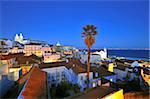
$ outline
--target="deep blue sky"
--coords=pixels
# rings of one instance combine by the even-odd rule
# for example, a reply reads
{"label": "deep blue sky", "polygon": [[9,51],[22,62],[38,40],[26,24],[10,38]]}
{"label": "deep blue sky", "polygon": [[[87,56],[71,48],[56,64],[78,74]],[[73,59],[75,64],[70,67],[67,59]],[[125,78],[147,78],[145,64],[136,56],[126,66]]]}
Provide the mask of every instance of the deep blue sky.
{"label": "deep blue sky", "polygon": [[0,38],[7,38],[14,39],[15,33],[23,32],[24,37],[33,39],[46,41],[51,44],[56,44],[57,40],[63,45],[71,45],[75,46],[79,48],[85,48],[84,40],[81,36],[82,31],[82,27],[87,24],[92,24],[96,26],[99,33],[96,37],[96,43],[92,48],[104,48],[102,47],[111,48],[148,48],[149,44],[149,22],[148,18],[149,14],[148,12],[149,2],[144,0],[140,1],[110,1],[87,1],[89,2],[83,1],[37,1],[39,2],[33,1],[5,1],[1,1],[0,9],[1,13],[0,16],[1,20]]}

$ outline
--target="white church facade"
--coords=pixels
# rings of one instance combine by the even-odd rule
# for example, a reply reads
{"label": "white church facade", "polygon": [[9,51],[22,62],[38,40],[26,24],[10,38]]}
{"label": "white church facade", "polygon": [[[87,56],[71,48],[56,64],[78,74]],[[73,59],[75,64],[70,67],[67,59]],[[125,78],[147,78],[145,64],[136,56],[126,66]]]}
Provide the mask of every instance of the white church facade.
{"label": "white church facade", "polygon": [[25,44],[29,42],[28,40],[25,40],[21,32],[20,34],[16,34],[15,37],[15,41],[21,43],[21,44]]}
{"label": "white church facade", "polygon": [[[104,50],[98,51],[91,53],[90,58],[90,63],[97,63],[101,61],[102,60],[107,59],[107,51],[105,48]],[[87,63],[88,59],[88,54],[86,53],[82,54],[84,53],[80,54],[80,61],[83,63]]]}

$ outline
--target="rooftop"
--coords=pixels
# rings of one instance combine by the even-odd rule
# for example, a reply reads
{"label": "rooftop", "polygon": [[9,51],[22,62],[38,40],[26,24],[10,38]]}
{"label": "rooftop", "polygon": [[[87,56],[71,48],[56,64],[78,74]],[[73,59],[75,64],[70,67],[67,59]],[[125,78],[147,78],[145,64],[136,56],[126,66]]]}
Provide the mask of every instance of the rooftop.
{"label": "rooftop", "polygon": [[16,58],[16,60],[18,63],[19,64],[26,64],[28,61],[28,64],[37,63],[38,61],[38,59],[41,59],[37,56],[32,54],[33,55],[27,56],[21,56]]}
{"label": "rooftop", "polygon": [[102,86],[100,87],[98,87],[94,88],[88,92],[80,96],[73,98],[76,99],[93,99],[94,96],[94,99],[100,99],[107,95],[108,95],[117,91],[119,91],[110,87]]}
{"label": "rooftop", "polygon": [[46,86],[47,88],[46,84],[47,80],[46,82],[47,76],[46,72],[41,71],[38,67],[35,67],[32,73],[25,86],[24,87],[23,92],[22,90],[21,97],[22,95],[24,99],[34,99],[32,98],[36,99],[40,99],[43,98],[41,99],[45,98],[43,99],[47,98],[46,93],[47,92],[46,89],[47,89]]}
{"label": "rooftop", "polygon": [[43,45],[40,43],[30,43],[28,44],[24,44],[27,45]]}
{"label": "rooftop", "polygon": [[83,67],[87,66],[83,64],[77,59],[68,59],[68,62],[62,61],[64,62],[59,62],[47,63],[43,63],[38,66],[42,69],[45,68],[50,68],[64,66],[69,69],[72,69],[75,73],[79,74],[80,73],[85,73],[86,71],[87,70]]}
{"label": "rooftop", "polygon": [[87,72],[85,66],[86,68],[86,65],[81,63],[80,60],[76,59],[68,59],[68,63],[66,65],[67,67],[72,69],[75,73],[80,74],[78,73],[83,73]]}
{"label": "rooftop", "polygon": [[16,58],[24,55],[24,53],[16,53],[14,54],[2,55],[0,55],[0,60],[8,60],[12,58]]}
{"label": "rooftop", "polygon": [[114,67],[114,68],[125,71],[126,66],[118,64],[117,63],[117,67]]}
{"label": "rooftop", "polygon": [[97,71],[100,77],[101,75],[101,77],[103,76],[107,76],[116,75],[114,73],[110,72],[106,69],[103,67],[97,67],[99,68],[95,67],[92,67],[91,70],[92,71],[96,73]]}
{"label": "rooftop", "polygon": [[144,74],[150,75],[150,68],[144,68],[143,70]]}

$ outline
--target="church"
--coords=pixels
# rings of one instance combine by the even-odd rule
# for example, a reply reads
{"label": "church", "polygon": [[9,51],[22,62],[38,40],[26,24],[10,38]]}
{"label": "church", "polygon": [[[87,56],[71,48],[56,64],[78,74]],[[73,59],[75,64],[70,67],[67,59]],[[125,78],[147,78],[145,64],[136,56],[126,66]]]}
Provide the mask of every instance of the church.
{"label": "church", "polygon": [[15,37],[15,41],[21,43],[21,44],[25,44],[28,43],[28,40],[25,40],[21,32],[20,34],[16,34]]}

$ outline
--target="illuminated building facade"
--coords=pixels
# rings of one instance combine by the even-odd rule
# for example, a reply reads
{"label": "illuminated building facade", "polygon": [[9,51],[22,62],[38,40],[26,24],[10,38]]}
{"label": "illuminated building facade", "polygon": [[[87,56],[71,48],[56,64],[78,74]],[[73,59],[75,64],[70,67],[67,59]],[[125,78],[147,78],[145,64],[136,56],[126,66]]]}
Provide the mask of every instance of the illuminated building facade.
{"label": "illuminated building facade", "polygon": [[9,48],[9,53],[23,53],[24,51],[24,49],[22,48],[14,47],[10,49]]}
{"label": "illuminated building facade", "polygon": [[53,54],[51,53],[47,54],[46,54],[42,57],[44,57],[44,63],[55,62],[59,61],[61,57],[60,54],[54,53]]}
{"label": "illuminated building facade", "polygon": [[26,56],[29,56],[33,54],[37,56],[42,57],[42,45],[38,43],[28,43],[30,44],[26,44],[24,48],[24,52]]}

